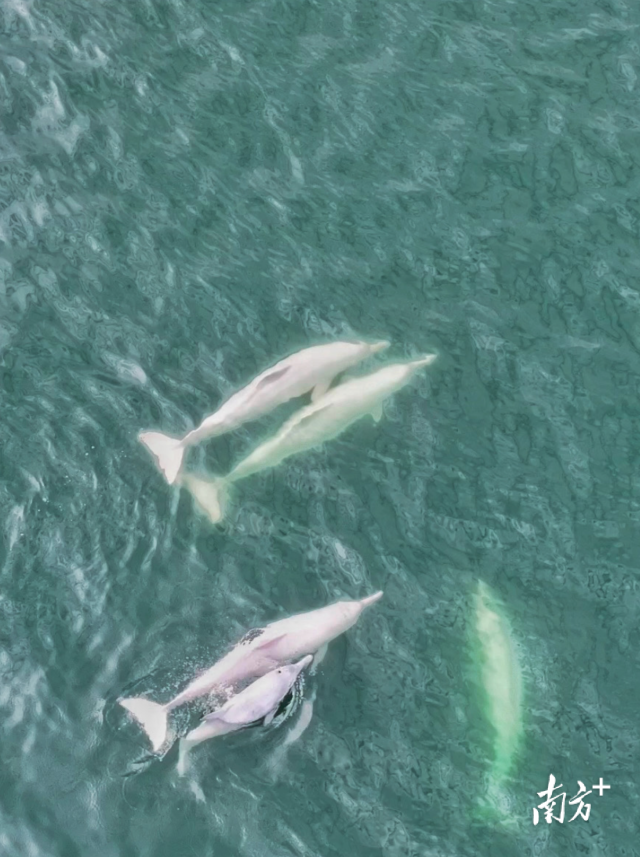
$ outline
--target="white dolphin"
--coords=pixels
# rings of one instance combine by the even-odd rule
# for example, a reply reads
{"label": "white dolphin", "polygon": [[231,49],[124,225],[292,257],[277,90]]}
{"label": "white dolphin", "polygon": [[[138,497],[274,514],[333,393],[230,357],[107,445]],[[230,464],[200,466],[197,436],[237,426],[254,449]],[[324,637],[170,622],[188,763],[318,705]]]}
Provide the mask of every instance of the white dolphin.
{"label": "white dolphin", "polygon": [[277,667],[308,654],[315,654],[316,664],[323,658],[328,643],[353,626],[364,609],[378,601],[383,596],[381,591],[359,600],[337,602],[316,610],[291,616],[274,622],[265,627],[249,631],[234,648],[215,664],[192,681],[182,692],[165,704],[159,704],[141,697],[120,699],[119,703],[136,718],[149,737],[155,752],[161,749],[167,738],[168,714],[183,704],[217,690],[232,688],[245,680],[262,676]]}
{"label": "white dolphin", "polygon": [[502,804],[502,790],[514,761],[522,734],[522,712],[523,706],[522,673],[516,644],[507,618],[497,598],[483,581],[479,581],[475,596],[475,628],[487,718],[493,730],[493,758],[488,781],[487,799],[498,810]]}
{"label": "white dolphin", "polygon": [[412,362],[388,365],[371,374],[352,378],[333,388],[320,399],[297,412],[284,424],[274,437],[264,442],[245,458],[225,477],[205,478],[186,473],[180,476],[180,484],[187,488],[199,506],[214,524],[222,520],[229,485],[258,472],[275,466],[291,455],[305,451],[334,438],[362,416],[370,413],[376,422],[382,417],[382,402],[407,383],[418,369],[430,364],[436,355],[428,355]]}
{"label": "white dolphin", "polygon": [[187,755],[192,747],[209,739],[236,731],[252,725],[268,725],[273,719],[280,705],[295,683],[302,670],[312,662],[314,656],[308,655],[296,663],[276,668],[259,678],[217,710],[203,718],[200,724],[180,740],[178,771],[181,775],[185,772]]}
{"label": "white dolphin", "polygon": [[245,387],[231,396],[215,413],[205,418],[198,427],[181,438],[175,438],[158,432],[146,431],[139,434],[139,439],[154,455],[169,484],[174,482],[180,471],[185,449],[206,439],[232,430],[244,423],[258,418],[290,400],[312,391],[312,401],[316,401],[325,393],[336,376],[389,345],[387,341],[368,343],[361,341],[338,341],[304,349],[282,360],[259,375]]}

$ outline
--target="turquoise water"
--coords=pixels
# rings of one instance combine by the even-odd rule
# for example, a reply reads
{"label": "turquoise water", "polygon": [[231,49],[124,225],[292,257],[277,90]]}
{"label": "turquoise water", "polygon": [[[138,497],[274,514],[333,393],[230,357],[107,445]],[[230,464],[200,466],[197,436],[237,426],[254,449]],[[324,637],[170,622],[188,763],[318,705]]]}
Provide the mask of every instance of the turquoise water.
{"label": "turquoise water", "polygon": [[[0,484],[3,527],[0,551],[0,855],[116,857],[399,855],[629,855],[637,852],[638,750],[639,382],[640,11],[629,2],[266,2],[243,3],[2,0],[0,80]],[[144,428],[183,433],[273,361],[308,344],[354,335],[393,341],[383,359],[402,359],[437,350],[439,360],[389,401],[379,425],[365,418],[334,442],[239,484],[231,515],[217,528],[196,512],[187,494],[168,487],[135,436]],[[116,698],[136,692],[164,701],[250,627],[378,589],[386,596],[335,644],[306,691],[317,695],[313,720],[300,740],[278,756],[288,728],[233,736],[196,749],[189,778],[175,776],[175,754],[136,766],[149,747]],[[508,782],[511,823],[477,815],[491,765],[493,738],[475,668],[473,596],[479,578],[491,587],[509,619],[523,673],[523,739]],[[188,465],[224,473],[296,409],[294,404],[193,451]],[[592,801],[590,820],[532,825],[532,811],[552,772],[570,797],[602,778],[612,788]]]}

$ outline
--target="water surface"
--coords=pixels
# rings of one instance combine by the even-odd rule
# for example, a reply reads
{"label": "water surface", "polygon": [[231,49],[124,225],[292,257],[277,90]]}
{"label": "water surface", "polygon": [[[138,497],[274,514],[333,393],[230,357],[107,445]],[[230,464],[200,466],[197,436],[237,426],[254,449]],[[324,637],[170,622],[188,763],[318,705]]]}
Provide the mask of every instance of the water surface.
{"label": "water surface", "polygon": [[[57,2],[3,0],[0,9],[0,476],[0,713],[1,723],[0,854],[51,857],[422,855],[630,854],[638,840],[638,572],[639,212],[638,9],[626,2],[290,2]],[[348,335],[391,339],[387,360],[438,351],[439,361],[389,402],[379,425],[365,418],[336,441],[238,486],[232,515],[217,529],[196,513],[188,496],[167,486],[135,436],[144,428],[183,433],[270,363],[306,345]],[[341,598],[359,597],[379,589],[386,597],[332,647],[312,686],[318,695],[312,724],[276,767],[272,765],[287,729],[211,742],[194,752],[191,779],[177,779],[174,754],[127,777],[148,747],[116,700],[135,691],[164,701],[248,628]],[[486,787],[492,744],[469,645],[476,580],[485,580],[505,606],[522,660],[526,717],[521,752],[511,774],[512,825],[477,819],[477,802]],[[593,800],[590,820],[532,826],[532,809],[552,772],[571,796],[603,777],[612,789]],[[188,465],[224,473],[293,411],[294,405],[192,452]]]}

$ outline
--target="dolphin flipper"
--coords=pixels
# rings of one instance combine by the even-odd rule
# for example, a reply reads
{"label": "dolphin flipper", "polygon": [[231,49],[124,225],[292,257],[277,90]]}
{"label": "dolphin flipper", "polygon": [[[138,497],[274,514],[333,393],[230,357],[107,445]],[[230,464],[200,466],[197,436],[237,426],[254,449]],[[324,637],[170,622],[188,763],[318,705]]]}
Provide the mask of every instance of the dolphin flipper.
{"label": "dolphin flipper", "polygon": [[311,668],[309,671],[309,675],[315,675],[319,666],[325,658],[328,648],[328,643],[325,643],[318,649],[314,657]]}
{"label": "dolphin flipper", "polygon": [[314,691],[309,699],[304,700],[301,707],[301,711],[299,719],[297,723],[287,735],[283,743],[285,747],[299,740],[309,726],[312,719],[315,699],[316,695]]}
{"label": "dolphin flipper", "polygon": [[312,719],[313,714],[313,710],[316,694],[314,690],[310,698],[303,701],[301,707],[300,716],[297,722],[287,735],[281,744],[272,755],[268,763],[273,776],[277,778],[287,753],[287,748],[292,744],[298,741],[308,727]]}

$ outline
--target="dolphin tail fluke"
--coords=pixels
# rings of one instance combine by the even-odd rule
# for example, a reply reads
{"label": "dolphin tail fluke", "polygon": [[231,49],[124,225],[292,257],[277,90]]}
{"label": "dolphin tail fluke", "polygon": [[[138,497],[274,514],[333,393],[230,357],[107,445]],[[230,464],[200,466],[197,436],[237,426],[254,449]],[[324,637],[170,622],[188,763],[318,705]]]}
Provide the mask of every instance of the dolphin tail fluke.
{"label": "dolphin tail fluke", "polygon": [[180,439],[171,437],[158,432],[143,432],[138,435],[140,441],[147,447],[157,460],[158,465],[164,474],[169,484],[174,484],[181,468],[185,447]]}
{"label": "dolphin tail fluke", "polygon": [[147,734],[152,744],[154,752],[158,752],[166,740],[167,734],[167,712],[164,706],[143,698],[129,698],[119,700],[120,704],[131,713]]}
{"label": "dolphin tail fluke", "polygon": [[226,480],[220,477],[204,478],[194,476],[190,474],[185,474],[180,477],[180,484],[188,490],[201,510],[205,513],[212,523],[219,523],[223,518],[225,513],[228,490],[228,485]]}

